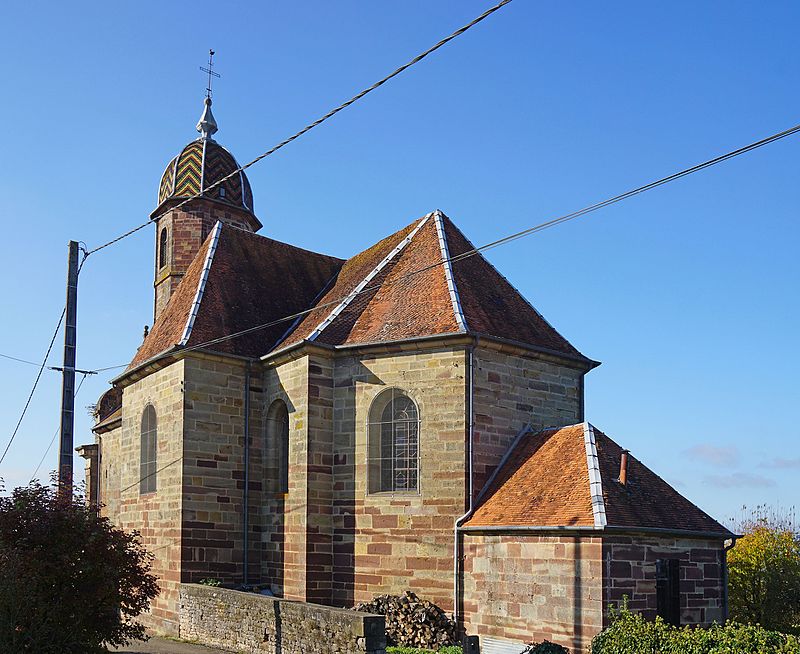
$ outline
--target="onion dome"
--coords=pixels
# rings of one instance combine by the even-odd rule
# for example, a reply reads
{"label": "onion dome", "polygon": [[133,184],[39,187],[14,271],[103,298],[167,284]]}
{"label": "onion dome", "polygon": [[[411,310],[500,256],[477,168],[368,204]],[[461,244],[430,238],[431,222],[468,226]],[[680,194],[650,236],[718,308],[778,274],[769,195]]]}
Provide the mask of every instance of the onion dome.
{"label": "onion dome", "polygon": [[253,212],[253,199],[250,184],[245,173],[241,171],[234,174],[219,185],[209,188],[238,169],[239,165],[231,153],[210,137],[219,130],[211,110],[212,98],[206,97],[204,110],[196,128],[201,136],[184,147],[180,153],[169,162],[162,176],[159,188],[158,199],[159,208],[166,200],[181,199],[201,194],[205,197]]}

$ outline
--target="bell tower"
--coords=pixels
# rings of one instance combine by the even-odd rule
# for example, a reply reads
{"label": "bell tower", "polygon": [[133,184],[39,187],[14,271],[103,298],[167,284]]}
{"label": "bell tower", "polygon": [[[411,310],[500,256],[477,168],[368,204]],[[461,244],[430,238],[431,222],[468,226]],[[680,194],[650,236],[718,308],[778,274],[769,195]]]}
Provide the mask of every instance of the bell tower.
{"label": "bell tower", "polygon": [[212,76],[219,76],[213,72],[212,50],[208,68],[202,69],[210,75],[202,114],[196,128],[201,136],[188,144],[167,165],[159,184],[158,206],[150,216],[155,225],[154,306],[154,320],[157,320],[216,222],[220,221],[248,231],[257,232],[262,226],[253,209],[253,198],[249,181],[231,153],[212,138],[218,131],[218,125],[212,113],[211,84]]}

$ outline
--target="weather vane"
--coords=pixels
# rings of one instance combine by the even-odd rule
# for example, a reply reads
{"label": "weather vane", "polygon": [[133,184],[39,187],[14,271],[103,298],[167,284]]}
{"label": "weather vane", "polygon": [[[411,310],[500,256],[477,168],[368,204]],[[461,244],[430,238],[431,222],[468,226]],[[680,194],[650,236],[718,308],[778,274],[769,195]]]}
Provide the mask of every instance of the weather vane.
{"label": "weather vane", "polygon": [[214,77],[219,78],[222,76],[218,73],[213,71],[213,57],[215,53],[214,49],[209,49],[209,55],[208,68],[200,66],[200,70],[208,74],[207,93],[207,98],[211,99],[212,93],[212,82]]}

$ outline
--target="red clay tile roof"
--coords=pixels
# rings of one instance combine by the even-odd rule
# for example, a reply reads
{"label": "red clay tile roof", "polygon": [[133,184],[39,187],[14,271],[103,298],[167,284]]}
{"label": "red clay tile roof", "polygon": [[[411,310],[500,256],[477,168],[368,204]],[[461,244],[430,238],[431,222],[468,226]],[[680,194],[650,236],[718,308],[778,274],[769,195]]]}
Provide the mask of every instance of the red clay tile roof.
{"label": "red clay tile roof", "polygon": [[[334,285],[319,302],[324,306],[308,315],[276,349],[307,339],[334,345],[384,342],[419,337],[464,332],[458,317],[463,319],[467,332],[492,336],[515,341],[591,363],[554,329],[481,254],[455,262],[451,266],[436,265],[443,260],[442,245],[452,258],[474,248],[446,215],[434,212],[413,223],[345,263]],[[336,304],[354,291],[383,262],[384,267],[367,284],[367,291],[351,299],[344,309],[327,324]],[[388,263],[383,260],[410,235],[412,239]],[[455,303],[449,291],[447,276],[451,269],[457,299]],[[440,243],[437,222],[441,230],[444,243]]]}
{"label": "red clay tile roof", "polygon": [[[221,226],[198,311],[186,346],[197,345],[315,307],[294,325],[286,322],[212,345],[213,350],[256,357],[307,340],[329,345],[368,344],[466,332],[511,340],[592,364],[544,320],[495,268],[479,254],[449,265],[441,265],[445,248],[452,258],[473,247],[447,217],[436,211],[416,221],[346,261],[313,253],[229,226]],[[176,291],[135,356],[131,368],[180,344],[204,271],[205,260],[215,233],[211,233],[197,254]],[[351,296],[360,287],[366,291]]]}
{"label": "red clay tile roof", "polygon": [[[223,226],[198,313],[187,346],[198,344],[283,318],[312,307],[319,294],[338,272],[344,262],[340,259],[315,253],[230,226]],[[292,321],[288,320],[266,328],[212,345],[210,349],[243,356],[261,356],[270,350],[292,326]]]}
{"label": "red clay tile roof", "polygon": [[[550,325],[534,308],[481,253],[452,263],[453,273],[469,331],[521,342],[580,359],[587,359]],[[451,258],[475,248],[452,222],[449,218],[444,217],[445,232]]]}
{"label": "red clay tile roof", "polygon": [[523,436],[484,494],[484,499],[465,526],[595,526],[590,495],[587,462],[583,436],[583,424]]}
{"label": "red clay tile roof", "polygon": [[334,310],[337,301],[349,295],[389,253],[419,226],[419,229],[408,243],[366,286],[367,291],[354,297],[334,320],[320,332],[314,341],[334,345],[392,341],[424,336],[457,333],[459,329],[442,266],[433,266],[419,273],[415,272],[442,260],[434,218],[430,217],[415,222],[369,249],[346,262],[335,284],[319,303],[323,304],[334,303],[308,315],[286,340],[284,346],[310,337],[323,320]]}
{"label": "red clay tile roof", "polygon": [[728,530],[679,493],[660,477],[629,453],[627,468],[627,484],[623,486],[617,482],[622,449],[617,443],[596,428],[595,434],[599,465],[603,482],[603,490],[608,524],[618,526],[666,527],[696,531],[706,531],[730,534]]}
{"label": "red clay tile roof", "polygon": [[128,367],[129,370],[157,355],[173,348],[180,342],[196,293],[201,278],[206,256],[212,238],[210,234],[201,247],[166,306],[156,321]]}
{"label": "red clay tile roof", "polygon": [[[597,525],[592,507],[589,464],[585,442],[585,423],[557,429],[550,429],[522,437],[502,467],[483,493],[478,507],[464,526],[471,527],[536,526],[534,527],[593,526]],[[617,481],[622,448],[600,431],[593,429],[606,521],[609,528],[657,528],[678,531],[718,533],[722,537],[730,536],[729,531],[685,498],[635,458],[629,455],[627,483],[624,487]]]}

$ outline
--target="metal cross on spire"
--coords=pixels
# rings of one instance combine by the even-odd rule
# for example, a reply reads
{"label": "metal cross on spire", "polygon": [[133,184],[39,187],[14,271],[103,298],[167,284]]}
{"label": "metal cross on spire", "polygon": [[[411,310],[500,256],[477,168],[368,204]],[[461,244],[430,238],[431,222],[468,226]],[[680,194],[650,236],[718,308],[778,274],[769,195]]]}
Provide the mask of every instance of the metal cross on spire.
{"label": "metal cross on spire", "polygon": [[200,70],[208,74],[207,91],[206,97],[210,99],[212,96],[212,82],[214,77],[219,78],[222,76],[213,70],[213,57],[215,53],[214,49],[209,49],[209,55],[208,68],[200,66]]}

